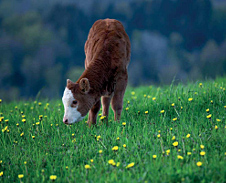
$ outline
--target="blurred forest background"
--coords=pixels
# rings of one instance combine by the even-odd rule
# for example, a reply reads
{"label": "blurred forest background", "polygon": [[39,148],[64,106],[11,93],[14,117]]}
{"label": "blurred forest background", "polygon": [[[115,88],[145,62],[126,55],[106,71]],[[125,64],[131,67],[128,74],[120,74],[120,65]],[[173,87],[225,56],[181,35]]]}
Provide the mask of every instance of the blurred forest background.
{"label": "blurred forest background", "polygon": [[67,78],[76,81],[84,69],[84,45],[90,28],[97,19],[112,18],[120,20],[123,24],[131,40],[132,49],[131,62],[129,68],[129,82],[131,86],[137,86],[143,84],[167,84],[171,83],[174,77],[178,81],[186,82],[188,80],[193,80],[209,78],[213,78],[224,75],[226,71],[226,0],[123,0],[37,0],[0,0],[0,97],[4,100],[27,98],[34,97],[40,92],[43,97],[55,98],[61,96],[65,86]]}

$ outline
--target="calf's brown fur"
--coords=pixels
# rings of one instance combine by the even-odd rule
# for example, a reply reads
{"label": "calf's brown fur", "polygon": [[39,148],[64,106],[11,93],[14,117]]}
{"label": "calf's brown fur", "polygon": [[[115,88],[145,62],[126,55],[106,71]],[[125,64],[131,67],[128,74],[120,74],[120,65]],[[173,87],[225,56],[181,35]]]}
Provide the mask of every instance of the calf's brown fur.
{"label": "calf's brown fur", "polygon": [[127,84],[128,78],[127,69],[130,59],[130,41],[128,36],[125,31],[123,25],[119,21],[112,19],[106,19],[104,20],[99,20],[95,22],[90,30],[87,40],[85,44],[85,52],[86,56],[85,63],[85,70],[79,79],[74,83],[68,79],[67,84],[67,88],[71,90],[75,99],[78,101],[78,111],[84,116],[89,112],[88,123],[90,127],[92,124],[96,124],[97,115],[102,103],[103,109],[103,116],[109,117],[108,116],[109,107],[110,103],[114,112],[114,119],[119,121],[123,107],[123,98],[124,94]]}

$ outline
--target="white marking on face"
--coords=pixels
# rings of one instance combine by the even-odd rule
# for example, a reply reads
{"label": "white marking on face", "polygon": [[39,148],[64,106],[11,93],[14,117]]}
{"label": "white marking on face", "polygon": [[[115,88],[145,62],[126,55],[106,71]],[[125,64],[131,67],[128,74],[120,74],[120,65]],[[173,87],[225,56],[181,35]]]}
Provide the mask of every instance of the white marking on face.
{"label": "white marking on face", "polygon": [[65,110],[63,121],[65,122],[66,118],[67,120],[66,124],[73,124],[73,123],[81,121],[84,117],[82,117],[80,112],[77,110],[78,106],[78,103],[76,107],[72,107],[72,102],[76,99],[73,96],[72,92],[66,87],[63,95],[62,100],[64,107],[64,112]]}

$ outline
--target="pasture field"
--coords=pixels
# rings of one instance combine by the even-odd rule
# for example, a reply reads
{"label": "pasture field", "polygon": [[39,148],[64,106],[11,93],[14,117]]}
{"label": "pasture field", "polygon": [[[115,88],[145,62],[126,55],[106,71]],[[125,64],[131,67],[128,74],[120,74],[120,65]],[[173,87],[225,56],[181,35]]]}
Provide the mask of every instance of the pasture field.
{"label": "pasture field", "polygon": [[7,103],[2,98],[0,106],[0,128],[0,182],[118,182],[226,182],[226,78],[219,78],[214,81],[197,82],[183,85],[159,87],[151,86],[127,89],[124,99],[124,106],[121,121],[116,123],[113,119],[113,113],[110,108],[109,125],[105,125],[103,116],[99,115],[97,125],[90,129],[86,124],[87,117],[83,121],[67,127],[62,121],[64,110],[61,100],[24,101]]}

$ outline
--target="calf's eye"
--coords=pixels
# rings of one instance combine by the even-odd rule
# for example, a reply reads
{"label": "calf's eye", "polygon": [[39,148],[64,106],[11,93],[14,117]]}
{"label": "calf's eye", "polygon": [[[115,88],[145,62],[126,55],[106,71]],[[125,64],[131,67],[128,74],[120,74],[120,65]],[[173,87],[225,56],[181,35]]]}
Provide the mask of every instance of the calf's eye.
{"label": "calf's eye", "polygon": [[75,100],[71,103],[75,105],[77,104],[77,101]]}

